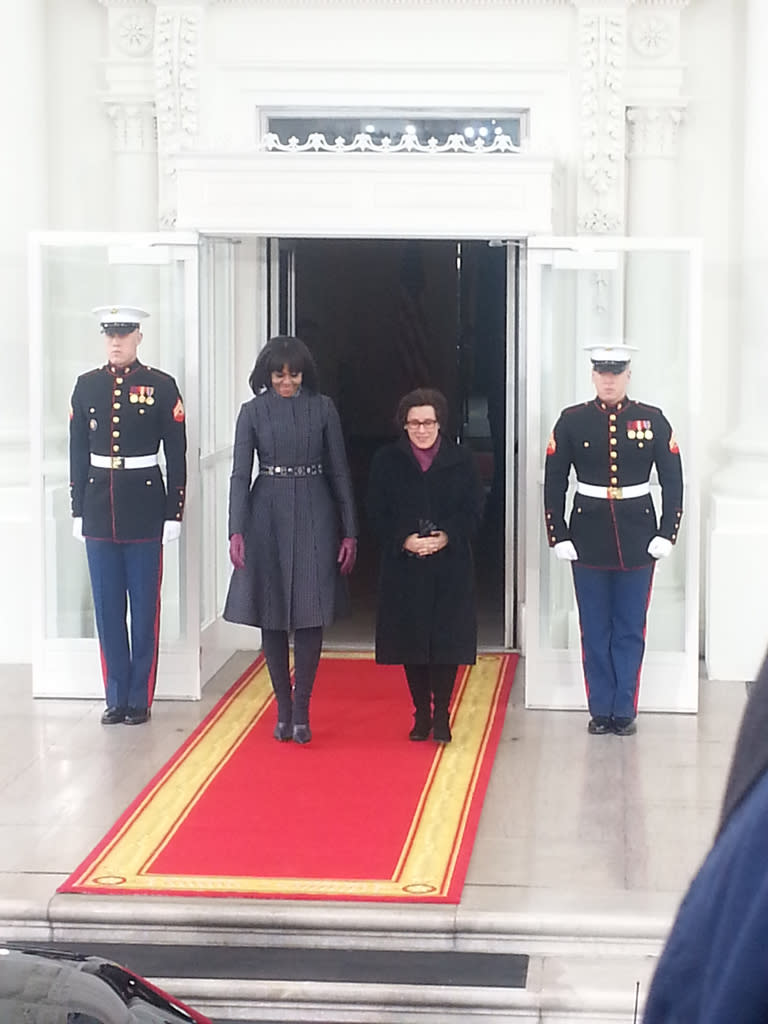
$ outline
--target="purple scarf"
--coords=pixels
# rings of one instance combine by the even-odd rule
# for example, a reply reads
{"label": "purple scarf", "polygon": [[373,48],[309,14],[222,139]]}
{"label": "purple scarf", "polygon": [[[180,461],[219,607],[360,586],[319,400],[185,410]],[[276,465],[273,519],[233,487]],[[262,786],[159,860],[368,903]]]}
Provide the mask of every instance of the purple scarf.
{"label": "purple scarf", "polygon": [[439,450],[441,441],[441,436],[439,433],[433,445],[426,449],[419,448],[413,442],[409,442],[413,453],[419,465],[422,472],[426,472],[432,464]]}

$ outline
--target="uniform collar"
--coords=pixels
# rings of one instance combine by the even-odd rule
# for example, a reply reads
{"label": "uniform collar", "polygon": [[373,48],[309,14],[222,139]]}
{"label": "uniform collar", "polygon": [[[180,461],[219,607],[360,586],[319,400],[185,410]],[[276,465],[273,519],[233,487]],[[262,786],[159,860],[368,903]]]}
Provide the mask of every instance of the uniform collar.
{"label": "uniform collar", "polygon": [[604,402],[596,396],[594,400],[594,404],[600,411],[608,413],[616,413],[624,411],[630,405],[632,400],[627,396],[626,396],[614,405],[609,405],[608,403]]}
{"label": "uniform collar", "polygon": [[124,377],[136,372],[142,365],[138,360],[134,360],[132,363],[124,367],[118,367],[110,363],[105,364],[105,370],[113,376],[119,376]]}

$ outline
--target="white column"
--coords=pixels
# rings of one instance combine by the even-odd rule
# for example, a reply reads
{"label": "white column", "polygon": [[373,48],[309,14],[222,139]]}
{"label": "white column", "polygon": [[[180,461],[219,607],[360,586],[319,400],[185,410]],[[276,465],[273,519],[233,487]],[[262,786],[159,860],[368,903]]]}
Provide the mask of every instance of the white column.
{"label": "white column", "polygon": [[0,405],[0,560],[6,585],[0,589],[0,661],[31,661],[31,640],[28,629],[32,596],[28,568],[23,561],[32,544],[29,463],[29,379],[28,362],[27,251],[28,231],[47,227],[45,96],[45,0],[26,0],[13,4],[0,43],[0,93],[2,97],[0,131],[4,155],[0,162],[0,194],[3,198],[2,230],[0,234],[0,319],[3,331],[3,396]]}
{"label": "white column", "polygon": [[156,230],[158,225],[157,202],[157,144],[155,123],[153,50],[154,42],[154,9],[144,3],[135,5],[124,0],[99,0],[107,9],[107,58],[104,65],[105,85],[104,108],[112,126],[112,197],[109,227],[129,231]]}
{"label": "white column", "polygon": [[114,161],[113,193],[114,229],[130,231],[156,230],[158,225],[157,206],[157,152],[153,102],[132,101],[126,102],[108,101],[106,110],[112,124]]}
{"label": "white column", "polygon": [[[680,102],[667,105],[632,106],[626,110],[628,171],[627,194],[628,235],[670,237],[678,234],[678,132],[684,116],[684,110]],[[663,365],[665,374],[684,381],[687,371],[685,361],[672,362],[679,349],[674,336],[681,328],[674,311],[681,308],[680,283],[664,262],[644,259],[629,262],[626,286],[625,333],[629,342],[639,347],[636,370],[641,371]]]}
{"label": "white column", "polygon": [[765,598],[765,581],[768,577],[768,434],[763,407],[768,386],[768,207],[765,194],[765,168],[768,164],[768,123],[764,114],[768,106],[768,69],[764,53],[768,32],[768,4],[763,0],[745,0],[744,61],[744,156],[742,220],[741,312],[729,338],[723,339],[739,368],[734,411],[735,430],[722,441],[722,467],[713,478],[708,551],[707,610],[705,659],[710,677],[721,679],[753,679],[768,644],[768,615]]}

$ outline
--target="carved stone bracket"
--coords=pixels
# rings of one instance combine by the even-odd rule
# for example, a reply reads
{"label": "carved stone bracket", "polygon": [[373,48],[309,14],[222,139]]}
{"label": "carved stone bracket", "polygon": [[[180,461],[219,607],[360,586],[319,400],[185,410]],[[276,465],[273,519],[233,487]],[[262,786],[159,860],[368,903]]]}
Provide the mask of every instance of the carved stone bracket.
{"label": "carved stone bracket", "polygon": [[578,195],[578,231],[589,233],[612,233],[622,231],[624,218],[624,146],[625,142],[624,83],[626,56],[626,12],[615,7],[607,9],[579,9],[579,31],[581,82],[581,136],[582,140]]}
{"label": "carved stone bracket", "polygon": [[159,219],[162,227],[173,227],[176,217],[175,184],[175,155],[193,145],[198,132],[199,118],[199,67],[201,23],[200,7],[164,5],[157,8],[155,23],[155,71],[159,166]]}

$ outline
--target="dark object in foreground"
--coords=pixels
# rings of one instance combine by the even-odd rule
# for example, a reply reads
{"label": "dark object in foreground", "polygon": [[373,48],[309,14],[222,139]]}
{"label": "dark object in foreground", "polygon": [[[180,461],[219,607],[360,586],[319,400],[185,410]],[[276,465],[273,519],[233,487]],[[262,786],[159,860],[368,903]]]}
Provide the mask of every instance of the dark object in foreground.
{"label": "dark object in foreground", "polygon": [[0,1021],[44,1022],[61,1020],[73,1024],[169,1024],[176,1021],[191,1024],[211,1024],[209,1018],[193,1010],[139,976],[111,961],[100,957],[30,947],[20,948],[0,947]]}

